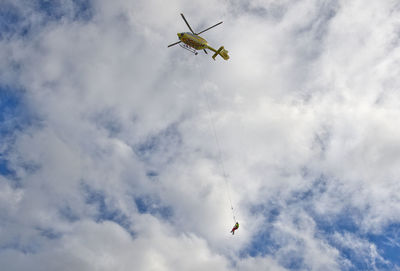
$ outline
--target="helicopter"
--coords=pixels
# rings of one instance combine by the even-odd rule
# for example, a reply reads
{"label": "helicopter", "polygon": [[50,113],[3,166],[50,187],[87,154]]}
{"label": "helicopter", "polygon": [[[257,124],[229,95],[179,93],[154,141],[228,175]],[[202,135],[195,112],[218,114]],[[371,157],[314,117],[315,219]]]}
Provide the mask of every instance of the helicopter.
{"label": "helicopter", "polygon": [[[199,53],[195,50],[203,50],[207,54],[206,48],[214,52],[214,55],[211,57],[215,60],[216,55],[220,55],[225,61],[229,59],[228,51],[222,46],[217,50],[210,46],[207,41],[203,38],[198,35],[209,30],[214,27],[219,25],[223,23],[222,21],[208,28],[197,33],[194,32],[183,14],[181,13],[183,19],[191,32],[187,32],[177,33],[179,41],[168,45],[168,48],[178,44],[183,48],[197,55]],[[180,44],[183,42],[185,44]]]}

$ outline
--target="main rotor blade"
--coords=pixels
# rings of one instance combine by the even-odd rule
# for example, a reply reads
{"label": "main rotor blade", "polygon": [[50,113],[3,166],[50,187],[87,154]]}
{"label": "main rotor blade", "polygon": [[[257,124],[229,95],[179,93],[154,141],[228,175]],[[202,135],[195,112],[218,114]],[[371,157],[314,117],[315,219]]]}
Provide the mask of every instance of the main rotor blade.
{"label": "main rotor blade", "polygon": [[206,54],[208,54],[206,50],[204,49],[203,49]]}
{"label": "main rotor blade", "polygon": [[195,34],[194,32],[187,21],[183,14],[181,12],[181,15],[183,19],[192,33]]}
{"label": "main rotor blade", "polygon": [[177,41],[179,42],[176,42],[172,44],[168,45],[168,47],[170,47],[178,44],[182,42],[181,41]]}
{"label": "main rotor blade", "polygon": [[198,33],[195,34],[198,35],[208,30],[209,30],[214,27],[219,25],[220,24],[224,23],[222,21],[218,23],[202,31]]}

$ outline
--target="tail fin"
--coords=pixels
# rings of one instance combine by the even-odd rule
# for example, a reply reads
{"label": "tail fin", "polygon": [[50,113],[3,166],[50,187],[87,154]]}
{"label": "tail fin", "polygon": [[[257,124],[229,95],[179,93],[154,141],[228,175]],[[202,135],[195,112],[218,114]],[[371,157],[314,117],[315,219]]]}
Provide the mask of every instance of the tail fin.
{"label": "tail fin", "polygon": [[212,57],[215,61],[215,57],[218,55],[220,55],[224,60],[228,60],[229,58],[228,51],[223,48],[225,47],[221,46],[215,53]]}

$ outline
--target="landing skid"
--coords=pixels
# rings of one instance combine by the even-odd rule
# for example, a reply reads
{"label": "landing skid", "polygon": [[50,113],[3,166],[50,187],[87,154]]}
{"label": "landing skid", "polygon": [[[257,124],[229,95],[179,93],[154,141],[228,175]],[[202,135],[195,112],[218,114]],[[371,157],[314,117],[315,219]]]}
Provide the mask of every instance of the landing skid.
{"label": "landing skid", "polygon": [[181,47],[187,50],[196,55],[199,53],[193,48],[185,44],[179,44],[180,46]]}

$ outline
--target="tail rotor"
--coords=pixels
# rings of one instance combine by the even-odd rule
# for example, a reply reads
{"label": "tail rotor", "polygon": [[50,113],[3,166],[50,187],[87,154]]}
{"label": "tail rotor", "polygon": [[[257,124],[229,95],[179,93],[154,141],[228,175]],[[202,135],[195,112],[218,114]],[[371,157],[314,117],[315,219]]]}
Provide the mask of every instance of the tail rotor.
{"label": "tail rotor", "polygon": [[215,53],[212,57],[215,61],[215,57],[218,55],[220,55],[224,60],[228,60],[229,59],[228,50],[224,49],[224,48],[222,45]]}

